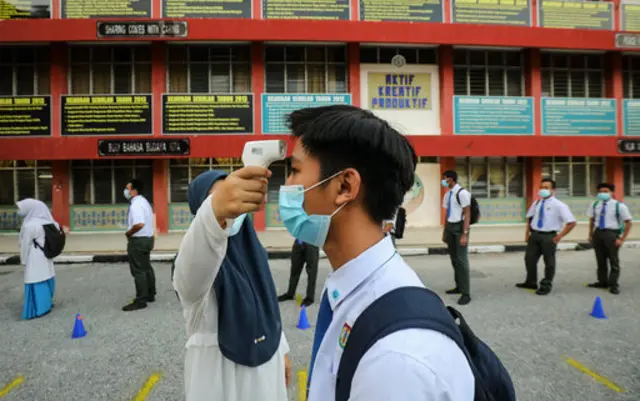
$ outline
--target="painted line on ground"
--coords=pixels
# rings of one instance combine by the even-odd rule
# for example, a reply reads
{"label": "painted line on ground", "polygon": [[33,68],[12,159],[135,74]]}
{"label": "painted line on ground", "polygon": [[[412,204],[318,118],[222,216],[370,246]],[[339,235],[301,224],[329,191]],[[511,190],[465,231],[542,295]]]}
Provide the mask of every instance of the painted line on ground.
{"label": "painted line on ground", "polygon": [[153,373],[148,379],[133,400],[134,401],[145,401],[151,391],[155,385],[161,378],[161,373]]}
{"label": "painted line on ground", "polygon": [[298,379],[298,401],[306,401],[306,390],[308,378],[306,369],[301,369],[303,370],[298,371],[297,375]]}
{"label": "painted line on ground", "polygon": [[576,360],[570,357],[566,357],[566,362],[573,367],[591,377],[598,382],[608,387],[614,391],[620,393],[626,391],[617,385],[613,382],[606,378],[592,371],[581,364]]}
{"label": "painted line on ground", "polygon": [[6,395],[13,389],[23,383],[24,379],[24,377],[22,376],[18,376],[10,383],[0,390],[0,398],[4,397]]}

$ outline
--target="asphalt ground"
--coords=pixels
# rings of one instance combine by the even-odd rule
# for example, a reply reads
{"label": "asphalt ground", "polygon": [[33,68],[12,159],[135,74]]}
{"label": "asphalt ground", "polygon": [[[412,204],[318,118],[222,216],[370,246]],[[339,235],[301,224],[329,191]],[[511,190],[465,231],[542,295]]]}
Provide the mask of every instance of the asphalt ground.
{"label": "asphalt ground", "polygon": [[[0,270],[0,401],[88,400],[93,401],[174,401],[183,399],[183,349],[186,339],[181,309],[171,288],[168,263],[155,263],[158,286],[158,300],[143,311],[121,313],[120,308],[132,298],[134,289],[128,266],[124,264],[65,265],[57,267],[55,308],[45,317],[26,322],[20,320],[23,296],[23,274],[19,266],[3,266]],[[520,401],[638,401],[640,397],[640,313],[640,250],[628,249],[622,255],[621,295],[615,296],[604,291],[586,288],[584,284],[595,280],[594,252],[559,252],[558,269],[553,292],[545,298],[513,287],[524,278],[523,253],[471,255],[473,303],[460,309],[476,333],[496,351],[512,375]],[[299,309],[294,302],[280,304],[294,370],[289,400],[299,400],[296,373],[308,368],[313,330],[297,330]],[[457,298],[443,294],[452,284],[452,272],[447,255],[406,258],[428,286],[441,294],[447,303],[454,303]],[[271,263],[279,293],[287,286],[288,261],[278,260]],[[88,334],[85,338],[71,340],[71,334],[76,313],[82,314]],[[589,316],[595,296],[601,296],[608,319],[598,320]],[[319,281],[323,282],[329,270],[327,260],[322,260]],[[314,326],[318,304],[309,307],[309,319]],[[303,294],[304,277],[297,291]]]}

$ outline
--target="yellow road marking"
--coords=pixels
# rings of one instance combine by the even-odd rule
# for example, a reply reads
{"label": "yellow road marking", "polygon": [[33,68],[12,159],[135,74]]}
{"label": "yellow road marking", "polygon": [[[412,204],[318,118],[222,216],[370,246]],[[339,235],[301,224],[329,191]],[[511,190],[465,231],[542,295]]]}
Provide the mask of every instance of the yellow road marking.
{"label": "yellow road marking", "polygon": [[144,401],[147,397],[154,386],[161,378],[161,373],[153,373],[149,378],[138,393],[134,399],[134,401]]}
{"label": "yellow road marking", "polygon": [[303,369],[303,370],[298,371],[297,375],[298,377],[298,401],[306,401],[307,379],[308,381],[307,371]]}
{"label": "yellow road marking", "polygon": [[606,378],[590,370],[581,364],[573,358],[567,357],[566,362],[578,370],[586,374],[591,377],[598,382],[605,385],[611,389],[616,392],[625,392],[625,390]]}
{"label": "yellow road marking", "polygon": [[0,390],[0,398],[4,397],[6,395],[14,388],[18,386],[24,381],[24,377],[22,376],[18,376],[10,383],[6,386]]}
{"label": "yellow road marking", "polygon": [[295,296],[297,306],[300,307],[301,307],[303,299],[302,296],[303,295],[297,294]]}
{"label": "yellow road marking", "polygon": [[525,290],[531,293],[536,294],[536,290],[527,288]]}

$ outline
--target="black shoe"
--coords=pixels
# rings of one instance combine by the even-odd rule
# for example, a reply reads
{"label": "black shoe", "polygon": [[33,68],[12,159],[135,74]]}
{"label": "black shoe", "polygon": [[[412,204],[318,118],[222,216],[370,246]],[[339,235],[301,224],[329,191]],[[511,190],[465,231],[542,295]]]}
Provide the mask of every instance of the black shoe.
{"label": "black shoe", "polygon": [[302,301],[301,306],[308,307],[314,303],[314,300],[313,300],[309,298],[306,298]]}
{"label": "black shoe", "polygon": [[460,305],[466,305],[470,303],[471,302],[471,298],[470,295],[466,294],[463,294],[460,298],[457,303]]}
{"label": "black shoe", "polygon": [[609,285],[605,283],[598,282],[594,282],[587,285],[587,287],[592,288],[598,288],[600,289],[609,288]]}
{"label": "black shoe", "polygon": [[294,299],[294,296],[289,294],[283,294],[277,297],[279,303],[280,302],[292,300]]}
{"label": "black shoe", "polygon": [[537,284],[533,283],[532,283],[522,282],[524,283],[519,283],[515,285],[518,288],[526,289],[537,290],[538,288]]}
{"label": "black shoe", "polygon": [[547,295],[551,292],[551,288],[549,287],[543,287],[541,286],[536,292],[537,295]]}
{"label": "black shoe", "polygon": [[141,309],[143,309],[147,307],[147,305],[146,303],[138,302],[135,301],[131,303],[127,305],[126,305],[121,309],[126,312],[131,311],[135,311]]}
{"label": "black shoe", "polygon": [[620,294],[620,290],[619,290],[618,286],[611,286],[609,290],[611,294],[617,295]]}
{"label": "black shoe", "polygon": [[152,296],[147,297],[147,302],[150,303],[155,302],[155,295],[150,295]]}
{"label": "black shoe", "polygon": [[452,289],[446,291],[446,294],[460,294],[463,292],[458,288],[456,287]]}

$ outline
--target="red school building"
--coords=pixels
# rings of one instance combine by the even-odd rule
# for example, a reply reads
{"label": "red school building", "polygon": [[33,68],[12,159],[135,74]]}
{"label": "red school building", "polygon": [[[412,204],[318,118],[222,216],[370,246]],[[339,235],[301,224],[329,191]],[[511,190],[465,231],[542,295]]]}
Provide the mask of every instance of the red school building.
{"label": "red school building", "polygon": [[[639,151],[633,137],[640,135],[640,4],[618,0],[611,2],[560,0],[426,0],[422,3],[403,0],[302,0],[298,2],[259,0],[195,2],[190,0],[115,0],[96,2],[77,0],[0,0],[0,231],[14,231],[19,225],[14,202],[25,197],[36,197],[51,205],[55,218],[75,231],[122,231],[128,207],[121,191],[132,176],[142,180],[155,211],[159,233],[186,229],[190,220],[185,191],[191,178],[210,168],[231,170],[240,166],[239,156],[246,140],[288,138],[282,117],[296,108],[345,102],[371,110],[392,123],[410,138],[420,158],[415,186],[405,197],[410,226],[438,226],[442,222],[440,176],[445,169],[457,169],[462,184],[473,191],[483,210],[482,224],[520,224],[543,176],[556,179],[559,195],[582,221],[599,182],[606,180],[617,184],[616,194],[640,217],[640,163],[632,156]],[[253,217],[258,230],[280,227],[276,195],[287,174],[286,162],[273,165],[267,208]]]}

